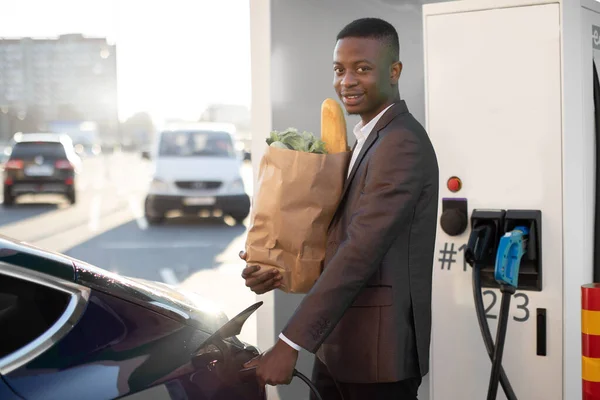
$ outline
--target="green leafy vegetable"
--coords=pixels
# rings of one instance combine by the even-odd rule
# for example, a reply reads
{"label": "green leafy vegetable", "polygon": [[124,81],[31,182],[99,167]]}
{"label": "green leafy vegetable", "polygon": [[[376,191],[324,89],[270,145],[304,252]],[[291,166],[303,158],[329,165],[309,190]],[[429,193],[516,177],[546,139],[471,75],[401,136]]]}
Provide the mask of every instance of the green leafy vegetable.
{"label": "green leafy vegetable", "polygon": [[287,146],[287,145],[280,141],[275,141],[270,144],[271,147],[276,147],[278,148],[291,150],[291,148]]}
{"label": "green leafy vegetable", "polygon": [[296,129],[290,127],[282,132],[272,131],[266,141],[269,146],[274,147],[305,152],[321,154],[326,154],[325,143],[322,141],[316,138],[314,134],[305,131],[301,133]]}
{"label": "green leafy vegetable", "polygon": [[312,143],[308,151],[312,153],[327,154],[324,141],[318,140]]}

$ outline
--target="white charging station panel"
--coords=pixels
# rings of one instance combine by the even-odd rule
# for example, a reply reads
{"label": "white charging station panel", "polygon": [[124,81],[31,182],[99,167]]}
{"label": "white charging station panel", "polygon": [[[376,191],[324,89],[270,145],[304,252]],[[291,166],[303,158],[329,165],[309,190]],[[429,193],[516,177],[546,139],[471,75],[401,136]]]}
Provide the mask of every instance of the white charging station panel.
{"label": "white charging station panel", "polygon": [[[543,278],[541,291],[518,291],[512,299],[503,362],[504,369],[518,398],[556,400],[563,398],[563,356],[562,175],[561,12],[558,3],[461,11],[437,12],[433,4],[424,9],[424,31],[427,129],[437,152],[440,170],[440,213],[442,198],[467,198],[469,218],[473,209],[541,210],[543,231],[541,238]],[[450,236],[438,228],[434,265],[431,400],[485,399],[491,366],[477,322],[472,293],[471,267],[464,262],[464,251],[471,229],[458,236]],[[501,294],[498,289],[484,288],[484,304],[492,336],[495,340]],[[536,308],[546,309],[547,322],[546,356],[536,354]],[[445,182],[454,175],[462,180],[462,189],[456,193],[449,191]],[[500,386],[497,399],[506,399]]]}

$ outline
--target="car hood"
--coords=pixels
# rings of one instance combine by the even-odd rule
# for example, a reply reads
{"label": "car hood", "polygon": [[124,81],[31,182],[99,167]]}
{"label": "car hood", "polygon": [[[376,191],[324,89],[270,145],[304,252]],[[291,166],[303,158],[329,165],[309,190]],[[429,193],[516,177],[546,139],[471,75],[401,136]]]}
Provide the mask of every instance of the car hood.
{"label": "car hood", "polygon": [[230,181],[235,179],[240,176],[241,161],[236,158],[197,156],[199,157],[160,157],[156,159],[153,174],[157,178],[169,181]]}
{"label": "car hood", "polygon": [[177,288],[163,283],[134,278],[125,277],[80,261],[74,261],[76,272],[76,282],[90,288],[134,303],[162,314],[166,315],[187,325],[192,326],[207,333],[212,334],[219,330],[229,320],[224,312],[207,299],[194,292]]}

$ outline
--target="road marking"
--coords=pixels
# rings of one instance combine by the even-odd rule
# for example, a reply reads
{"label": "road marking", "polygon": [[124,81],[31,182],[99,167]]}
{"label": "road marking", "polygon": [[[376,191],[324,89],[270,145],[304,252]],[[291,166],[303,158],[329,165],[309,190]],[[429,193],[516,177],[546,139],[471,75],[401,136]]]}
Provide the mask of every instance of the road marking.
{"label": "road marking", "polygon": [[[95,172],[94,176],[93,189],[96,190],[102,190],[108,180],[105,175],[104,175],[102,170],[97,170],[97,169],[93,172]],[[93,178],[90,175],[89,178]]]}
{"label": "road marking", "polygon": [[130,211],[126,209],[116,210],[109,214],[105,214],[100,220],[98,231],[92,233],[85,224],[72,227],[65,227],[53,234],[36,240],[29,240],[29,242],[38,247],[52,251],[63,253],[68,251],[81,244],[86,242],[102,233],[109,231],[132,221]]}
{"label": "road marking", "polygon": [[144,215],[143,209],[140,204],[136,200],[133,195],[130,195],[128,199],[129,205],[132,213],[140,230],[144,230],[148,229],[148,223]]}
{"label": "road marking", "polygon": [[100,216],[101,214],[101,195],[98,194],[93,197],[90,209],[89,229],[94,232],[98,230]]}
{"label": "road marking", "polygon": [[164,268],[159,271],[159,272],[164,282],[170,285],[178,285],[179,281],[176,276],[173,270],[169,268]]}
{"label": "road marking", "polygon": [[154,242],[156,243],[148,242],[130,242],[121,241],[117,242],[112,242],[100,243],[98,247],[106,249],[144,249],[159,248],[163,249],[176,248],[188,248],[211,247],[215,244],[211,242],[196,241],[182,242]]}

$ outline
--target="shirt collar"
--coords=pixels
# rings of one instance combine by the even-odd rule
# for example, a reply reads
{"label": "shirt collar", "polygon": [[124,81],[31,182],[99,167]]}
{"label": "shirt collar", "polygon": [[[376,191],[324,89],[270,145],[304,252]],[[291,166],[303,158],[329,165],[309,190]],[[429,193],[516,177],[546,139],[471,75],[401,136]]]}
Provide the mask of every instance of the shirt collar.
{"label": "shirt collar", "polygon": [[387,110],[393,106],[392,104],[382,111],[375,117],[365,125],[363,127],[363,122],[361,121],[355,126],[353,132],[357,140],[358,141],[365,140],[369,135],[377,123]]}

